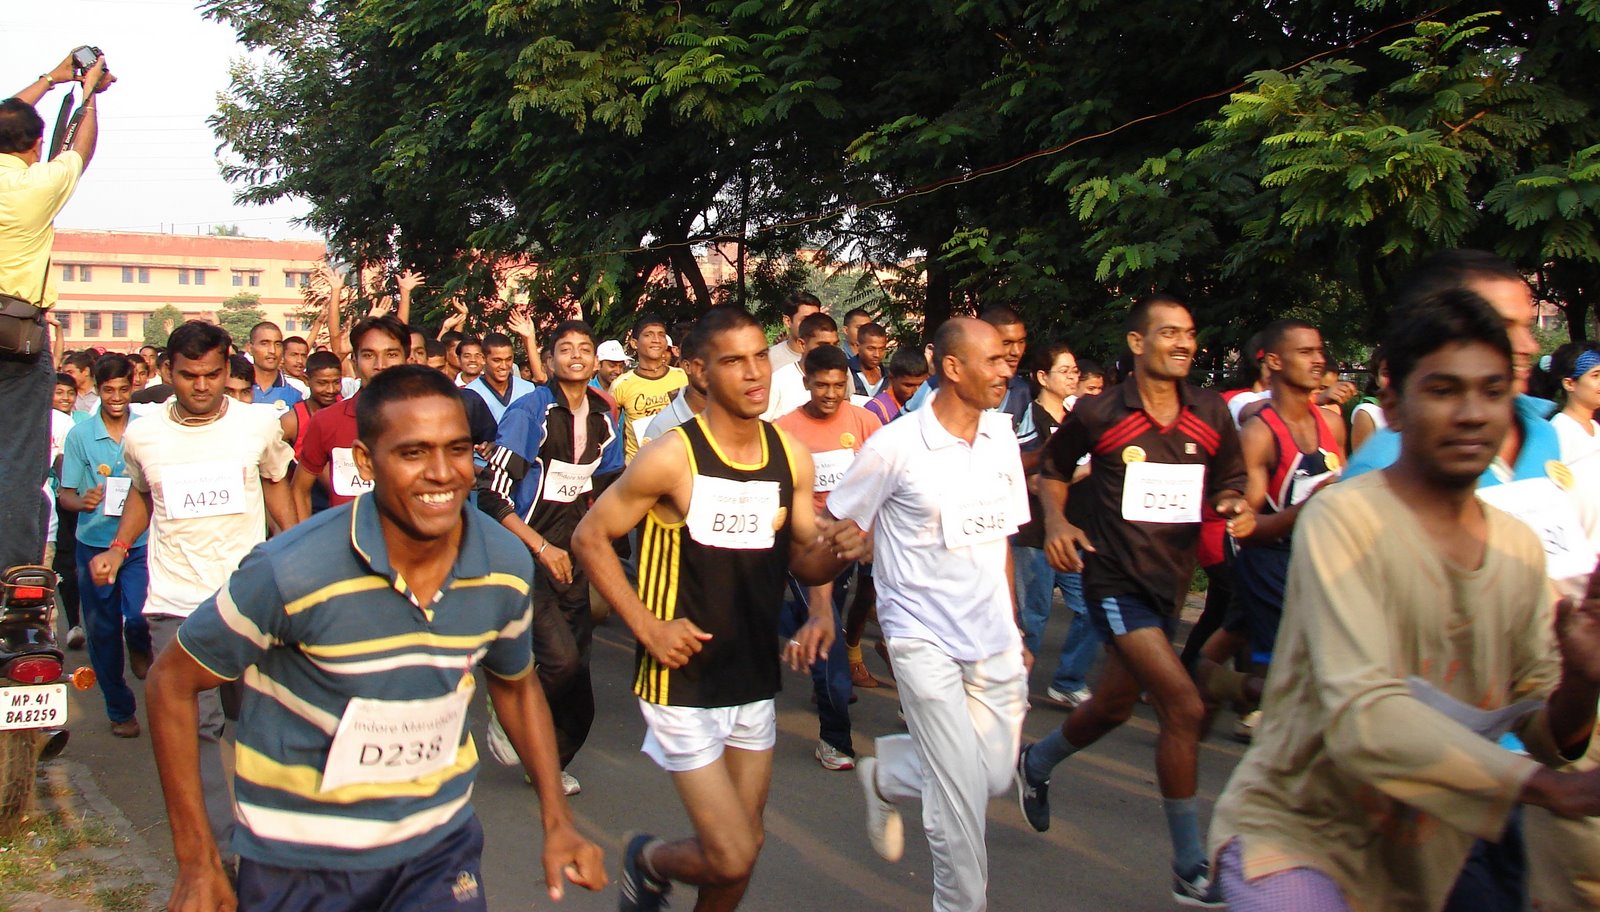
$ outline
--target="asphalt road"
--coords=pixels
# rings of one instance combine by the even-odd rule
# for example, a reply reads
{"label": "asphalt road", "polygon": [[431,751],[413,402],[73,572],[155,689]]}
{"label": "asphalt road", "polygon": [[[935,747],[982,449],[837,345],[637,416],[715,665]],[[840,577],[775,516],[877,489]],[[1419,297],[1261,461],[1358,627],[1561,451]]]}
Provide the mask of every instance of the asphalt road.
{"label": "asphalt road", "polygon": [[[1154,715],[1142,706],[1129,724],[1058,768],[1052,791],[1054,825],[1043,835],[1029,829],[1010,792],[991,802],[989,824],[991,910],[1168,910],[1177,908],[1169,897],[1169,845],[1153,771]],[[823,771],[811,756],[818,731],[807,678],[787,673],[779,705],[774,777],[766,816],[767,842],[742,910],[864,912],[930,908],[931,866],[917,807],[906,808],[907,848],[903,861],[887,865],[874,854],[865,837],[862,800],[854,773]],[[581,780],[584,792],[570,801],[582,829],[605,848],[613,879],[624,832],[640,829],[671,837],[691,832],[668,777],[639,751],[644,729],[631,693],[633,643],[625,627],[615,620],[597,630],[593,660],[599,713],[590,740],[569,770]],[[539,880],[536,802],[520,771],[497,766],[485,755],[474,798],[487,835],[483,879],[491,910],[554,909]],[[130,742],[112,738],[97,691],[72,695],[69,757],[94,769],[100,787],[139,829],[151,852],[171,861],[170,841],[148,736]],[[852,713],[857,752],[871,753],[873,737],[905,730],[896,715],[896,690],[888,686],[862,691]],[[1202,823],[1243,749],[1225,736],[1233,718],[1224,713],[1201,753]],[[599,895],[572,889],[559,907],[574,910],[615,909],[615,885]],[[1038,702],[1027,718],[1024,738],[1032,741],[1060,722],[1062,711]],[[1060,645],[1067,627],[1059,601],[1044,642]],[[1043,694],[1053,655],[1034,672],[1034,694]],[[674,909],[692,908],[692,890],[679,885],[673,897]],[[474,730],[482,745],[482,706],[474,715]],[[877,674],[884,669],[869,647],[868,662]],[[69,653],[69,662],[87,664],[86,653]]]}

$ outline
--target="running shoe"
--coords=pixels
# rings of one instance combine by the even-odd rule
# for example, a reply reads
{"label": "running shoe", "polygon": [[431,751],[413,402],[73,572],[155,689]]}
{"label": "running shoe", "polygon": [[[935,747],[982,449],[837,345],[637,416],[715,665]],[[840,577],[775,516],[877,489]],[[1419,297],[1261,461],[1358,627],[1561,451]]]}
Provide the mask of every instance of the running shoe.
{"label": "running shoe", "polygon": [[1233,732],[1233,736],[1235,740],[1248,744],[1252,742],[1254,733],[1261,721],[1261,711],[1257,709],[1241,716],[1236,721]]}
{"label": "running shoe", "polygon": [[854,758],[824,741],[819,741],[813,755],[824,769],[832,771],[844,771],[853,770],[856,764]]}
{"label": "running shoe", "polygon": [[1221,893],[1220,887],[1209,879],[1207,867],[1203,865],[1187,879],[1174,872],[1173,879],[1173,898],[1178,905],[1191,908],[1216,909],[1227,909],[1227,904]]}
{"label": "running shoe", "polygon": [[1088,700],[1091,696],[1091,690],[1086,686],[1072,691],[1062,691],[1054,687],[1047,688],[1046,699],[1049,703],[1068,708],[1074,708]]}
{"label": "running shoe", "polygon": [[879,856],[888,862],[896,862],[902,857],[904,848],[903,822],[900,814],[893,804],[880,795],[876,782],[877,759],[873,757],[862,758],[855,768],[865,797],[869,841]]}
{"label": "running shoe", "polygon": [[70,627],[67,638],[67,646],[73,650],[80,650],[84,648],[86,640],[86,636],[84,628],[80,625]]}
{"label": "running shoe", "polygon": [[1020,808],[1031,827],[1039,832],[1048,831],[1050,824],[1050,812],[1048,800],[1049,779],[1039,783],[1034,783],[1028,774],[1026,764],[1030,744],[1020,751],[1014,774]]}
{"label": "running shoe", "polygon": [[496,761],[505,766],[521,766],[521,761],[498,720],[491,710],[486,736],[486,745],[489,753]]}
{"label": "running shoe", "polygon": [[655,912],[669,908],[666,899],[671,889],[671,883],[658,881],[646,873],[638,859],[641,852],[651,844],[658,841],[654,836],[644,833],[632,833],[628,835],[623,857],[619,889],[619,912]]}
{"label": "running shoe", "polygon": [[563,794],[568,797],[576,795],[581,792],[581,785],[579,781],[569,773],[563,770],[561,774],[561,778]]}

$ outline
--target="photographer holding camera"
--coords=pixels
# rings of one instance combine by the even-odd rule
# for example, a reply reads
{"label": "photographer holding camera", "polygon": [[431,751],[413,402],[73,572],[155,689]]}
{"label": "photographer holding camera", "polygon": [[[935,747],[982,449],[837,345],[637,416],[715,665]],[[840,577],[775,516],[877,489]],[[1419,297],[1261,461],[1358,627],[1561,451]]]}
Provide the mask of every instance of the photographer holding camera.
{"label": "photographer holding camera", "polygon": [[[93,154],[98,132],[96,95],[114,81],[97,50],[81,47],[13,96],[0,102],[0,415],[12,417],[4,445],[0,445],[0,551],[0,571],[19,564],[38,564],[44,556],[48,505],[42,492],[49,469],[49,417],[55,369],[48,354],[48,310],[58,299],[51,268],[54,217],[63,209]],[[44,149],[44,121],[34,107],[54,85],[81,80],[85,99],[70,147],[51,157]]]}

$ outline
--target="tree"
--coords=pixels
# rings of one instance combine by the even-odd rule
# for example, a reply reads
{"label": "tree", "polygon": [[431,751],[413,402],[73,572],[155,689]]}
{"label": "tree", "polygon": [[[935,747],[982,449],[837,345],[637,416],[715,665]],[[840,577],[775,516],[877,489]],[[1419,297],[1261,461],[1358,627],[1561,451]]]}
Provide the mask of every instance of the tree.
{"label": "tree", "polygon": [[207,233],[212,236],[229,237],[237,237],[241,236],[242,232],[237,224],[213,224]]}
{"label": "tree", "polygon": [[221,309],[217,314],[217,322],[230,335],[237,347],[243,347],[248,340],[251,329],[266,318],[259,308],[260,296],[253,293],[238,293],[222,302]]}
{"label": "tree", "polygon": [[160,347],[165,347],[172,331],[184,322],[185,318],[181,310],[170,304],[164,304],[154,310],[146,319],[144,325],[144,344]]}
{"label": "tree", "polygon": [[[929,331],[949,314],[1001,303],[1020,309],[1038,337],[1065,336],[1092,353],[1120,354],[1116,323],[1132,297],[1162,287],[1192,299],[1213,362],[1274,315],[1306,315],[1351,349],[1382,325],[1385,290],[1428,250],[1457,243],[1499,249],[1532,274],[1581,329],[1600,278],[1600,242],[1593,230],[1600,99],[1583,52],[1600,49],[1600,4],[1522,0],[1429,14],[1417,0],[1173,3],[1169,0],[934,0],[928,4],[726,0],[647,4],[594,0],[205,0],[205,14],[234,27],[260,63],[240,63],[213,126],[232,152],[226,171],[248,203],[300,195],[340,255],[362,264],[396,257],[438,279],[443,297],[486,293],[496,261],[523,256],[542,266],[530,294],[547,309],[571,300],[606,333],[646,306],[676,318],[731,298],[769,317],[780,289],[754,281],[803,246],[893,281],[882,285],[907,325]],[[745,279],[729,290],[708,285],[691,252],[710,241],[738,246]]]}

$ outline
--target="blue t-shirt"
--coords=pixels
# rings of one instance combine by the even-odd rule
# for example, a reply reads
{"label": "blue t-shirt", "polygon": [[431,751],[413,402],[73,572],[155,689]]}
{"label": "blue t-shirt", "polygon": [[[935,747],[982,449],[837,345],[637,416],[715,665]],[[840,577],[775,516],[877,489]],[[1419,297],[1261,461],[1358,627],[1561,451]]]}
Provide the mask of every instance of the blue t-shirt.
{"label": "blue t-shirt", "polygon": [[[1492,464],[1479,479],[1479,487],[1487,487],[1509,482],[1546,476],[1546,462],[1561,458],[1558,432],[1545,420],[1554,409],[1554,402],[1526,395],[1518,395],[1515,401],[1516,419],[1523,434],[1523,444],[1508,478],[1499,464]],[[1400,433],[1390,428],[1384,428],[1376,431],[1352,457],[1343,474],[1346,479],[1391,466],[1400,456]]]}
{"label": "blue t-shirt", "polygon": [[[111,437],[98,410],[75,425],[64,440],[61,468],[61,487],[75,489],[80,495],[105,484],[107,477],[128,478],[122,444]],[[102,501],[93,511],[79,514],[76,539],[81,545],[100,550],[108,549],[115,538],[121,516],[106,516],[106,500]],[[140,536],[131,546],[140,548],[146,544],[147,533]],[[129,425],[138,417],[129,413]]]}

